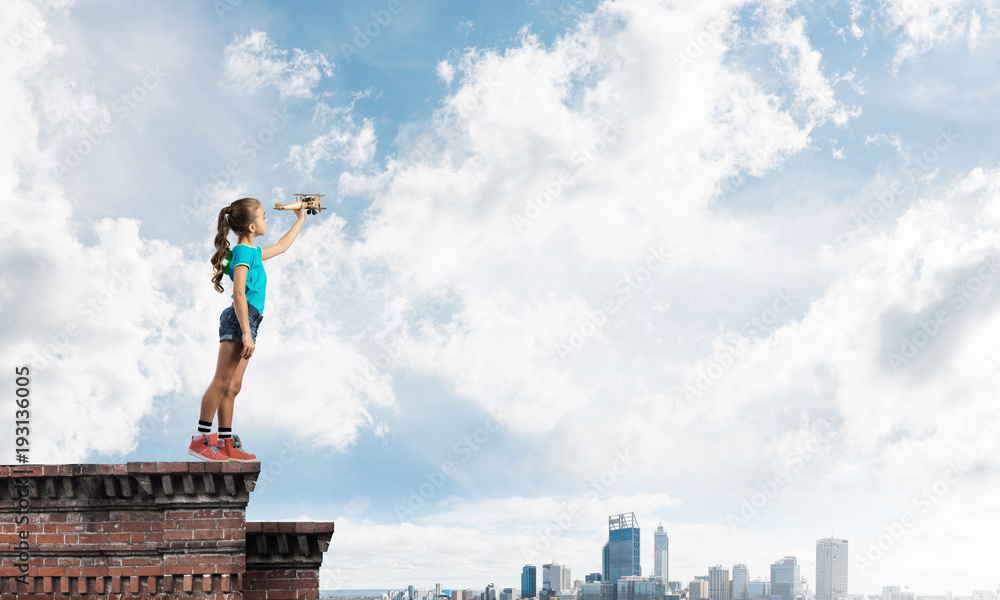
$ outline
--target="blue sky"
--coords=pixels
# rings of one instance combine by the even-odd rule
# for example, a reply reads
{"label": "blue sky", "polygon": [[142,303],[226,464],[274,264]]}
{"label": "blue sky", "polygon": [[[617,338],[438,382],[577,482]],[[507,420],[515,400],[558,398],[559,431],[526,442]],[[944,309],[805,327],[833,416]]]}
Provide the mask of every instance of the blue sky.
{"label": "blue sky", "polygon": [[[319,2],[18,2],[2,9],[4,146],[0,150],[1,223],[0,350],[6,363],[35,367],[34,459],[40,462],[182,461],[217,354],[217,318],[231,294],[211,291],[209,259],[218,209],[247,194],[269,206],[299,192],[324,193],[330,210],[310,218],[291,251],[268,262],[268,308],[237,405],[234,428],[264,469],[247,514],[253,520],[334,520],[338,527],[321,576],[322,588],[514,586],[523,563],[564,562],[577,577],[598,570],[608,514],[634,511],[643,528],[643,568],[652,569],[652,532],[660,521],[671,534],[671,579],[687,581],[716,564],[747,563],[751,577],[767,577],[770,561],[794,554],[812,585],[814,540],[833,535],[851,540],[850,592],[869,593],[904,583],[919,594],[995,588],[998,576],[987,532],[997,521],[998,254],[1000,226],[996,106],[1000,77],[995,10],[978,1],[708,2],[695,5],[649,2]],[[269,211],[269,245],[293,223],[292,215]]]}

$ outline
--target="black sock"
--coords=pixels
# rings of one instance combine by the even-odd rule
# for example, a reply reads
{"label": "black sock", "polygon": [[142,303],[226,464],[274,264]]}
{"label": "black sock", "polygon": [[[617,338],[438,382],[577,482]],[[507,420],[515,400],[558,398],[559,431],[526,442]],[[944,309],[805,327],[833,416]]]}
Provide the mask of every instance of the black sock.
{"label": "black sock", "polygon": [[232,437],[232,428],[227,428],[219,427],[218,433],[219,433],[218,437],[220,440],[224,440],[228,438]]}
{"label": "black sock", "polygon": [[198,432],[199,434],[203,434],[207,436],[211,431],[212,422],[206,422],[199,419],[199,423]]}

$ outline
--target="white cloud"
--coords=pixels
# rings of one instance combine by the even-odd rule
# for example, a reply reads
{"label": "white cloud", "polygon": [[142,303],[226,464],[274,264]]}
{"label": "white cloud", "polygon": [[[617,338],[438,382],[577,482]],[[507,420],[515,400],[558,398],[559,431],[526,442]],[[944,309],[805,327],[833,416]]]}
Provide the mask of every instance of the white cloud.
{"label": "white cloud", "polygon": [[297,171],[311,178],[318,167],[341,159],[350,167],[359,167],[371,162],[376,148],[376,138],[372,119],[365,118],[361,126],[357,126],[348,118],[341,124],[330,127],[328,131],[314,138],[305,144],[291,146],[286,162],[291,163]]}
{"label": "white cloud", "polygon": [[943,0],[935,2],[921,2],[914,0],[887,0],[882,7],[892,27],[901,30],[902,37],[892,62],[893,69],[938,45],[966,38],[971,49],[979,45],[982,28],[981,17],[977,12],[969,7],[972,3],[965,0]]}
{"label": "white cloud", "polygon": [[449,86],[452,82],[455,74],[455,68],[448,60],[443,60],[438,62],[436,69],[436,72],[439,79]]}
{"label": "white cloud", "polygon": [[279,49],[268,37],[267,33],[259,30],[254,30],[245,36],[235,36],[233,41],[225,48],[224,68],[229,82],[238,89],[253,94],[270,85],[278,89],[282,98],[293,97],[312,97],[313,90],[324,76],[333,76],[333,63],[319,51],[307,52],[297,48],[293,49],[289,58],[289,51]]}

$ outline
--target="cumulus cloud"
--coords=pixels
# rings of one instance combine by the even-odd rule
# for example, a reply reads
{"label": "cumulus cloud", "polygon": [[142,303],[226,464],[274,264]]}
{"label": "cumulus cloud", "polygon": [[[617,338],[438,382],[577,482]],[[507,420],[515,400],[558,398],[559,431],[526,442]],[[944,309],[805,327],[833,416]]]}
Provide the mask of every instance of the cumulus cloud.
{"label": "cumulus cloud", "polygon": [[353,103],[346,107],[332,108],[324,102],[317,103],[315,122],[325,131],[303,144],[294,144],[289,147],[286,161],[307,178],[311,179],[318,168],[341,160],[348,169],[357,169],[371,162],[375,154],[377,142],[373,120],[365,117],[360,125],[356,124],[352,115]]}
{"label": "cumulus cloud", "polygon": [[267,87],[278,88],[282,98],[297,97],[311,97],[314,89],[324,76],[333,76],[333,63],[319,51],[308,52],[295,47],[291,52],[280,49],[268,38],[267,32],[253,30],[245,36],[235,36],[232,42],[225,48],[224,67],[229,83],[239,90],[254,94]]}

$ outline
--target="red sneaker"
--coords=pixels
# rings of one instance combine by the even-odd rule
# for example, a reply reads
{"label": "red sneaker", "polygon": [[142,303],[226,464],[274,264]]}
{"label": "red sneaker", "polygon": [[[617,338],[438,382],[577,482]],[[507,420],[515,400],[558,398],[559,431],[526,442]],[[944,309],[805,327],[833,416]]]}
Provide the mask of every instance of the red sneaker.
{"label": "red sneaker", "polygon": [[227,462],[228,456],[217,447],[217,434],[213,433],[206,436],[205,434],[198,434],[192,437],[192,441],[189,447],[188,453],[207,462]]}
{"label": "red sneaker", "polygon": [[238,462],[252,462],[256,461],[256,455],[245,452],[243,449],[238,435],[234,435],[224,440],[224,444],[220,449],[220,453],[227,455],[229,461]]}

